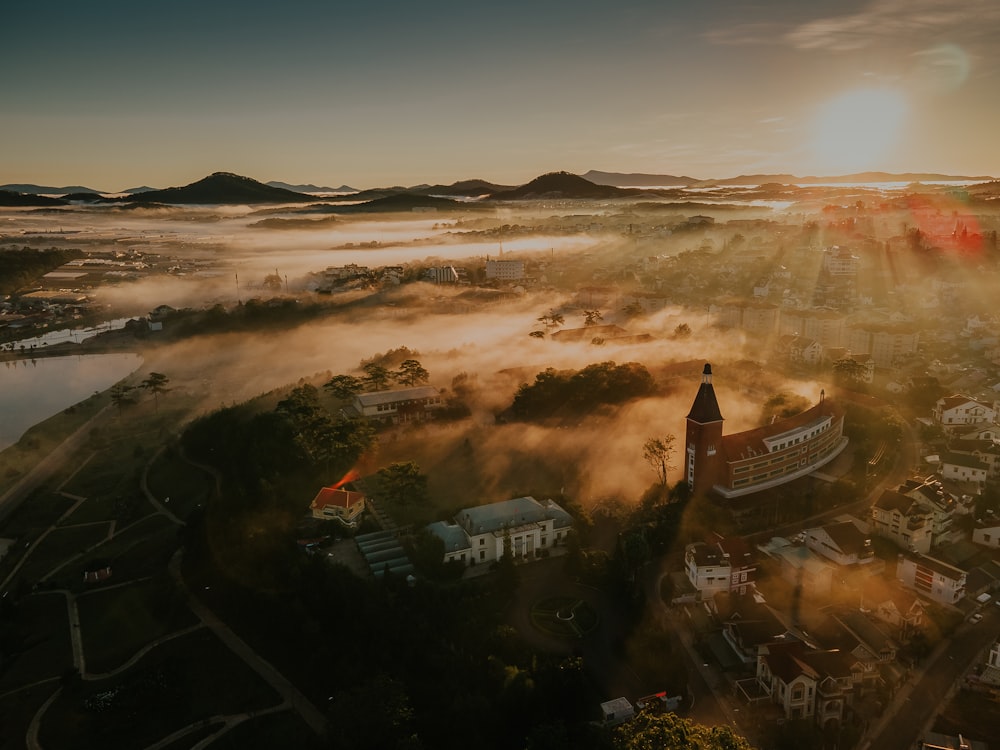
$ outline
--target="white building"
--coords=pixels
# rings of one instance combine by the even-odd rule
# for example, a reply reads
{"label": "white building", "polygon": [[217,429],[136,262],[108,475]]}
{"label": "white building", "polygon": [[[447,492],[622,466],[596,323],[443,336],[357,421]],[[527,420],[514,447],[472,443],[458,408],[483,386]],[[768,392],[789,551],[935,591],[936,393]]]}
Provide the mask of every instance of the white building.
{"label": "white building", "polygon": [[1000,547],[1000,522],[994,521],[988,523],[983,521],[978,521],[972,533],[972,542],[996,549]]}
{"label": "white building", "polygon": [[397,423],[422,420],[431,417],[434,410],[443,408],[444,403],[437,389],[429,385],[410,388],[357,394],[349,405],[343,409],[346,416]]}
{"label": "white building", "polygon": [[981,401],[963,395],[957,394],[952,396],[942,398],[938,400],[932,412],[933,419],[947,431],[963,425],[991,425],[996,423],[996,411],[994,404]]}
{"label": "white building", "polygon": [[965,595],[966,573],[952,565],[926,555],[909,553],[899,555],[897,564],[896,577],[906,587],[931,600],[944,604],[954,604]]}
{"label": "white building", "polygon": [[509,281],[520,280],[524,278],[524,262],[520,260],[508,259],[490,259],[488,258],[486,262],[486,278],[504,281]]}
{"label": "white building", "polygon": [[466,565],[489,564],[503,557],[507,549],[515,559],[531,560],[541,556],[543,552],[564,543],[572,524],[572,517],[553,500],[549,499],[540,502],[530,496],[464,509],[450,521],[435,522],[427,526],[428,531],[442,539],[445,546],[444,562],[459,561]]}
{"label": "white building", "polygon": [[807,547],[819,555],[842,566],[871,564],[875,559],[870,536],[861,532],[855,524],[848,521],[805,530]]}

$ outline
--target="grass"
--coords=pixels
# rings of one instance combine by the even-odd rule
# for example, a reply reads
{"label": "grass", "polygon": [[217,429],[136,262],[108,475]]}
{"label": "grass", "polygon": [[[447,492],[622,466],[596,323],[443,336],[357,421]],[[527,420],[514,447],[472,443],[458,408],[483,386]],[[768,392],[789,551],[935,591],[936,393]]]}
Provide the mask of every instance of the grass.
{"label": "grass", "polygon": [[164,643],[145,656],[137,665],[112,678],[95,682],[78,682],[66,688],[43,718],[39,740],[43,747],[114,748],[121,750],[139,750],[183,727],[219,715],[259,710],[276,704],[280,699],[256,674],[206,629]]}
{"label": "grass", "polygon": [[82,571],[95,562],[106,562],[111,564],[113,569],[113,582],[120,582],[153,575],[163,570],[177,546],[177,526],[167,518],[158,515],[146,517],[133,526],[92,550],[66,569],[74,572],[67,586],[80,593],[88,588],[82,581]]}
{"label": "grass", "polygon": [[587,602],[571,597],[550,597],[533,605],[530,613],[533,626],[549,635],[562,638],[580,638],[593,630],[599,622],[599,615]]}
{"label": "grass", "polygon": [[[24,565],[18,572],[16,578],[26,584],[31,585],[41,580],[60,564],[74,555],[98,543],[107,536],[108,524],[97,524],[84,526],[60,528],[55,529],[31,551]],[[64,582],[73,566],[62,567],[53,577],[54,582]]]}
{"label": "grass", "polygon": [[0,692],[48,678],[61,677],[73,664],[66,599],[63,594],[47,593],[28,596],[19,602],[13,618],[14,632],[21,641],[15,658],[0,674]]}
{"label": "grass", "polygon": [[196,623],[197,619],[184,603],[184,599],[165,572],[157,577],[104,591],[96,590],[77,599],[88,673],[104,673],[119,667],[143,647],[163,636]]}
{"label": "grass", "polygon": [[319,750],[323,745],[309,727],[295,714],[288,710],[248,720],[238,725],[212,743],[212,750],[268,750],[279,747],[292,747],[304,750]]}
{"label": "grass", "polygon": [[59,686],[57,682],[54,682],[25,689],[13,694],[0,698],[0,750],[22,750],[26,745],[25,739],[28,727],[34,714]]}
{"label": "grass", "polygon": [[9,447],[0,453],[0,494],[6,491],[65,439],[98,413],[110,402],[106,394],[92,396],[36,425],[28,430],[15,445]]}
{"label": "grass", "polygon": [[169,497],[169,502],[164,505],[180,518],[185,519],[199,506],[205,506],[214,492],[215,482],[214,478],[202,470],[181,459],[175,452],[168,449],[160,454],[150,467],[147,479],[148,486],[153,495],[163,503]]}

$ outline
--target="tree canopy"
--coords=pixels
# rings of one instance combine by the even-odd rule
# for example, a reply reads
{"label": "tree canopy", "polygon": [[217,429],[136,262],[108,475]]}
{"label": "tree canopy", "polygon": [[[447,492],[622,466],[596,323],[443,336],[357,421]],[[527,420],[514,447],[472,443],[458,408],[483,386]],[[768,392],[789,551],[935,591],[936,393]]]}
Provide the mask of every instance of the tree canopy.
{"label": "tree canopy", "polygon": [[575,416],[588,412],[598,405],[623,403],[631,399],[649,395],[656,391],[655,382],[646,368],[639,363],[631,362],[620,365],[610,361],[590,365],[578,371],[558,371],[551,367],[537,374],[534,383],[520,385],[511,407],[511,414],[520,419],[542,419],[557,415],[562,416]]}
{"label": "tree canopy", "polygon": [[658,713],[642,710],[637,716],[614,729],[614,750],[753,750],[750,744],[742,737],[736,734],[727,726],[707,727],[678,716],[671,712]]}

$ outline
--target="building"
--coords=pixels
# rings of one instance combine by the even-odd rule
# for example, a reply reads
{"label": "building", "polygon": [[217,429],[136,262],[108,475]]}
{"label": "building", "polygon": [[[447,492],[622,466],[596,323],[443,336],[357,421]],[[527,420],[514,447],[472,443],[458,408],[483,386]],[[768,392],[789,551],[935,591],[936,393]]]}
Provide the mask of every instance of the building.
{"label": "building", "polygon": [[866,565],[874,562],[875,558],[870,536],[861,532],[855,524],[848,521],[805,530],[807,547],[819,555],[841,566]]}
{"label": "building", "polygon": [[967,425],[995,425],[997,413],[994,404],[977,400],[967,396],[958,395],[941,398],[937,401],[932,411],[932,415],[937,424],[948,432],[953,432],[957,428]]}
{"label": "building", "polygon": [[860,258],[849,250],[838,246],[833,246],[823,250],[823,270],[828,274],[832,276],[856,276],[860,266]]}
{"label": "building", "polygon": [[455,268],[450,266],[441,266],[428,268],[425,274],[425,279],[430,282],[436,284],[455,284],[459,282],[459,275]]}
{"label": "building", "polygon": [[564,543],[572,524],[572,517],[551,498],[540,502],[530,496],[464,509],[450,521],[435,522],[427,526],[427,530],[442,540],[445,546],[444,562],[457,561],[466,565],[494,563],[509,552],[514,559],[531,560],[541,556],[550,549]]}
{"label": "building", "polygon": [[514,281],[523,279],[525,275],[524,268],[524,262],[520,260],[508,259],[491,259],[487,258],[485,272],[486,280]]}
{"label": "building", "polygon": [[954,541],[961,537],[961,531],[953,523],[957,516],[969,512],[968,503],[959,501],[957,496],[945,490],[944,485],[934,476],[907,480],[895,490],[885,490],[872,506],[872,530],[875,535],[891,540],[904,549],[927,554],[931,547]]}
{"label": "building", "polygon": [[965,595],[966,577],[965,572],[947,563],[926,555],[908,553],[899,555],[896,572],[896,577],[904,586],[933,601],[943,604],[953,605]]}
{"label": "building", "polygon": [[437,389],[429,386],[420,386],[411,388],[363,393],[355,395],[351,403],[343,409],[344,414],[349,417],[358,417],[372,421],[392,422],[394,424],[431,418],[435,410],[443,408],[444,403]]}
{"label": "building", "polygon": [[725,592],[744,594],[754,589],[756,565],[753,561],[750,550],[745,541],[738,537],[720,538],[710,543],[700,542],[687,545],[685,549],[685,573],[692,586],[697,589],[702,600],[711,599],[716,593]]}
{"label": "building", "polygon": [[362,493],[331,487],[323,487],[312,501],[310,505],[310,510],[313,517],[320,520],[336,520],[349,527],[354,527],[365,508],[365,497]]}
{"label": "building", "polygon": [[978,544],[996,549],[1000,548],[1000,521],[993,519],[987,520],[977,520],[975,527],[972,533],[972,542]]}
{"label": "building", "polygon": [[893,367],[901,358],[916,353],[919,342],[919,330],[915,327],[905,324],[859,324],[846,329],[844,343],[852,352],[860,354],[870,354],[877,367],[885,369]]}
{"label": "building", "polygon": [[727,499],[738,497],[778,486],[807,475],[832,460],[842,452],[848,441],[843,434],[843,412],[821,392],[820,402],[803,413],[754,430],[723,436],[723,420],[714,389],[710,364],[705,364],[700,388],[687,418],[685,461],[687,484],[696,495],[713,492]]}

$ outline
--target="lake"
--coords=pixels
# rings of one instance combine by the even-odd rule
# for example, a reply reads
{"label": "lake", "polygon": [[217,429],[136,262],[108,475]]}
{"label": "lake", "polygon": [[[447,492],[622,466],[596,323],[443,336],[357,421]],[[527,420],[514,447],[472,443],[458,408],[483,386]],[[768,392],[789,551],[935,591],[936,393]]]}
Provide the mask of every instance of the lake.
{"label": "lake", "polygon": [[95,392],[104,390],[140,367],[143,360],[138,354],[111,354],[83,355],[13,360],[0,363],[0,450],[14,444],[32,426],[83,400]]}

